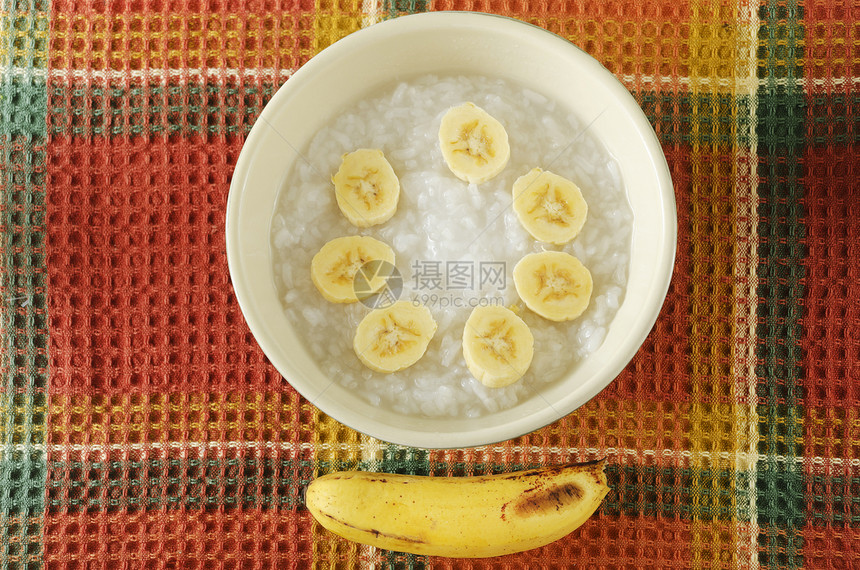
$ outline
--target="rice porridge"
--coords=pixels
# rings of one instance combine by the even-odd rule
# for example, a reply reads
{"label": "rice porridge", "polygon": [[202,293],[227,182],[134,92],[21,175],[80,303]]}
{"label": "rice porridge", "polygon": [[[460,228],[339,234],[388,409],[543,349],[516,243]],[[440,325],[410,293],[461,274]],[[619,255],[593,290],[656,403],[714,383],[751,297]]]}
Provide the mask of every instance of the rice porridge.
{"label": "rice porridge", "polygon": [[[617,165],[580,119],[536,92],[496,78],[423,76],[391,87],[345,111],[317,133],[285,180],[272,222],[276,283],[288,316],[325,376],[360,395],[371,403],[406,415],[473,417],[502,410],[560,378],[601,345],[626,289],[633,218]],[[439,326],[424,356],[413,366],[391,374],[376,373],[361,364],[351,345],[358,322],[372,309],[361,303],[337,304],[324,300],[310,279],[311,259],[329,239],[353,235],[369,235],[393,247],[402,283],[400,298],[425,304]],[[534,335],[534,357],[530,368],[520,381],[503,388],[488,388],[472,377],[462,356],[463,327],[473,308],[482,304],[515,307]],[[519,299],[512,278],[513,267],[526,254],[547,250],[565,251],[578,258],[591,272],[594,285],[590,304],[582,316],[567,322],[551,322],[529,311]],[[508,132],[511,160],[498,176],[480,185],[468,184],[455,177],[444,162],[437,137],[441,118],[449,108],[470,100],[499,120]],[[580,235],[563,247],[537,242],[521,225],[513,209],[511,190],[515,180],[537,166],[576,182],[588,205],[588,216]],[[357,229],[339,212],[331,180],[344,154],[360,148],[381,148],[400,180],[401,192],[397,213],[383,225]]]}

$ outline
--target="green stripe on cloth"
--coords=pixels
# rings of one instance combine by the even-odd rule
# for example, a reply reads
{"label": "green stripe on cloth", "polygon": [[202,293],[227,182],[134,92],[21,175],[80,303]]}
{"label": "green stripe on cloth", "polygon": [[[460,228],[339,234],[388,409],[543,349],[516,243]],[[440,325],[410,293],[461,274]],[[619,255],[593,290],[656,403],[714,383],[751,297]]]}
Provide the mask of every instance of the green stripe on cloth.
{"label": "green stripe on cloth", "polygon": [[382,10],[385,15],[390,18],[402,15],[406,15],[428,11],[430,7],[430,0],[384,0]]}
{"label": "green stripe on cloth", "polygon": [[122,84],[100,85],[53,83],[50,87],[50,101],[47,110],[51,135],[121,137],[155,135],[233,135],[246,136],[264,107],[280,86],[276,79],[243,81],[229,79],[222,82],[197,77],[196,81],[181,82],[177,79],[164,84],[160,83],[126,85]]}
{"label": "green stripe on cloth", "polygon": [[757,74],[760,80],[766,80],[771,87],[776,79],[794,81],[803,78],[804,45],[803,47],[804,29],[803,25],[804,5],[797,0],[761,0],[759,11],[759,19],[761,23],[759,38]]}
{"label": "green stripe on cloth", "polygon": [[0,427],[0,538],[0,567],[22,566],[39,557],[41,529],[39,522],[44,509],[46,405],[48,325],[45,294],[44,245],[44,139],[32,135],[14,136],[0,135],[0,161],[7,170],[0,174],[2,198],[0,205],[0,233],[4,237],[0,249],[0,293],[2,300],[0,327],[4,332],[0,371],[2,378],[0,401],[4,421]]}
{"label": "green stripe on cloth", "polygon": [[760,8],[761,26],[759,37],[758,73],[760,84],[757,109],[757,133],[759,156],[759,268],[757,345],[758,375],[759,454],[756,503],[759,529],[759,562],[763,568],[799,568],[803,566],[803,530],[806,499],[802,463],[796,460],[803,456],[803,402],[800,340],[804,293],[804,223],[802,158],[804,153],[806,102],[801,88],[803,47],[802,6],[794,2],[783,3],[771,2]]}
{"label": "green stripe on cloth", "polygon": [[[685,144],[735,145],[748,148],[751,144],[749,133],[752,120],[752,100],[751,96],[707,93],[681,93],[647,91],[634,94],[639,104],[658,136],[662,145]],[[707,108],[710,112],[700,112]]]}
{"label": "green stripe on cloth", "polygon": [[809,504],[806,505],[808,522],[811,526],[823,529],[828,528],[860,528],[860,474],[853,476],[836,474],[831,476],[816,474],[806,476],[806,482],[809,488]]}
{"label": "green stripe on cloth", "polygon": [[608,514],[632,517],[652,516],[677,518],[681,520],[718,521],[733,521],[740,513],[742,522],[749,521],[749,511],[735,513],[732,501],[734,495],[740,497],[749,486],[749,473],[732,469],[703,469],[675,467],[609,465],[606,469],[607,477],[611,490],[600,509]]}
{"label": "green stripe on cloth", "polygon": [[390,444],[384,449],[382,464],[380,466],[380,471],[388,473],[397,473],[415,475],[431,475],[431,465],[429,461],[429,452],[426,450]]}
{"label": "green stripe on cloth", "polygon": [[[243,82],[231,79],[224,82],[203,79],[198,81],[124,85],[93,85],[52,83],[49,89],[48,113],[51,135],[84,136],[136,136],[152,134],[187,135],[240,134],[247,135],[263,108],[280,86],[280,82],[273,80]],[[748,129],[737,128],[751,123],[751,97],[708,93],[692,94],[649,91],[637,94],[637,99],[663,144],[734,144],[749,147]],[[708,113],[693,113],[693,108],[710,109]],[[44,92],[36,101],[44,106]],[[734,107],[735,116],[729,111]]]}
{"label": "green stripe on cloth", "polygon": [[48,24],[42,6],[22,2],[4,6],[0,18],[0,186],[0,321],[4,344],[0,356],[0,405],[4,419],[0,428],[0,568],[36,568],[42,557],[42,523],[46,474],[45,438],[47,409],[46,396],[48,357],[48,319],[46,309],[45,282],[45,113],[47,102],[44,76]]}
{"label": "green stripe on cloth", "polygon": [[[295,510],[302,504],[301,494],[314,475],[339,470],[359,469],[363,471],[390,472],[440,476],[465,470],[462,463],[427,462],[429,451],[390,445],[384,452],[386,457],[378,467],[366,462],[303,460],[277,456],[276,451],[265,451],[262,455],[251,457],[244,455],[252,452],[235,450],[226,458],[216,446],[204,452],[172,450],[164,457],[144,459],[70,460],[51,460],[48,466],[50,473],[48,488],[47,509],[49,513],[74,513],[100,511],[136,512],[156,509],[228,509]],[[610,492],[600,510],[609,516],[640,517],[661,517],[679,520],[727,521],[733,518],[729,494],[732,484],[741,489],[749,487],[744,474],[730,469],[699,469],[688,467],[624,465],[609,464],[606,469]],[[499,473],[510,465],[481,465],[481,471]],[[701,494],[695,486],[722,489],[717,495]],[[103,452],[94,450],[92,455],[100,456]],[[538,465],[513,466],[520,469]],[[182,457],[184,453],[198,456]]]}
{"label": "green stripe on cloth", "polygon": [[810,131],[807,135],[809,143],[816,146],[835,145],[860,145],[860,93],[849,93],[815,94],[809,100]]}
{"label": "green stripe on cloth", "polygon": [[42,549],[42,517],[44,509],[44,483],[46,475],[44,451],[34,449],[28,446],[23,446],[21,451],[4,450],[0,463],[0,529],[0,568],[23,568],[40,560]]}
{"label": "green stripe on cloth", "polygon": [[100,511],[113,512],[132,512],[163,509],[204,509],[208,510],[257,509],[296,510],[302,503],[303,488],[311,481],[314,465],[312,461],[272,457],[219,457],[216,449],[211,457],[182,458],[175,457],[119,461],[51,461],[47,508],[49,513],[74,513]]}
{"label": "green stripe on cloth", "polygon": [[387,551],[384,560],[386,567],[395,570],[421,570],[425,568],[433,567],[432,558],[427,556],[396,552],[392,551]]}
{"label": "green stripe on cloth", "polygon": [[18,77],[13,76],[13,71],[2,76],[0,90],[0,134],[12,137],[21,136],[31,136],[43,138],[45,134],[45,116],[47,108],[47,102],[45,82],[43,77],[25,75]]}

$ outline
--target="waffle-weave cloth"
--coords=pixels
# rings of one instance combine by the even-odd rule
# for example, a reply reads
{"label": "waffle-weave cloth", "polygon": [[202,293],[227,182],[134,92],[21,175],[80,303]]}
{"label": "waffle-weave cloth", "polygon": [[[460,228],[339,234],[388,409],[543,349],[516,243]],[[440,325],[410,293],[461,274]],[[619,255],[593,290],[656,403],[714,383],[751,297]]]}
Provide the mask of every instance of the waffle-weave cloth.
{"label": "waffle-weave cloth", "polygon": [[[793,568],[860,568],[860,43],[860,4],[855,0],[574,0],[4,0],[0,6],[0,224],[0,565],[5,568]],[[265,359],[246,326],[230,286],[224,244],[225,205],[233,169],[246,136],[268,99],[303,63],[339,38],[384,19],[430,10],[471,10],[509,15],[555,32],[593,55],[630,90],[653,125],[671,168],[678,206],[679,238],[675,273],[664,308],[640,352],[613,383],[581,409],[534,433],[492,446],[441,451],[395,446],[361,435],[327,417],[298,395]],[[382,551],[344,541],[319,528],[302,505],[302,489],[312,477],[338,468],[457,476],[606,455],[611,491],[597,513],[575,533],[546,547],[500,559],[466,561]]]}

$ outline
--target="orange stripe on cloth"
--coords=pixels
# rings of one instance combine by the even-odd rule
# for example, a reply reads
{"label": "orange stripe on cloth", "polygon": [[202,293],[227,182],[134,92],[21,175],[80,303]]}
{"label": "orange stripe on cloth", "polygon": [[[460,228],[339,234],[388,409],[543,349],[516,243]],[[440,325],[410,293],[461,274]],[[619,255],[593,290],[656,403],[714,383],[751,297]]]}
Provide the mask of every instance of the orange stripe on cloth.
{"label": "orange stripe on cloth", "polygon": [[587,0],[579,2],[505,2],[503,8],[490,1],[438,0],[432,3],[432,10],[466,10],[498,13],[525,21],[544,28],[569,40],[593,56],[625,83],[627,87],[642,91],[646,85],[651,89],[679,91],[684,80],[690,76],[691,55],[689,42],[691,13],[689,4],[663,0],[641,3],[618,0]]}
{"label": "orange stripe on cloth", "polygon": [[98,4],[68,1],[52,2],[50,68],[56,70],[105,71],[109,70],[126,72],[151,69],[190,69],[219,68],[242,69],[254,68],[295,69],[314,54],[314,6],[312,1],[291,3],[290,9],[240,10],[229,3],[220,4],[225,10],[202,13],[169,9],[166,2],[163,10],[140,9],[115,12],[109,8],[110,3],[102,3],[103,10],[95,9]]}
{"label": "orange stripe on cloth", "polygon": [[[319,461],[344,466],[375,465],[382,460],[383,443],[359,433],[324,414],[290,390],[282,392],[196,392],[85,395],[81,394],[51,394],[49,405],[52,413],[48,442],[52,449],[101,446],[124,448],[130,445],[149,447],[154,444],[168,446],[173,442],[186,442],[194,447],[206,441],[215,446],[230,442],[241,444],[266,442],[275,450],[296,441],[312,443]],[[523,464],[548,463],[587,459],[608,454],[664,457],[667,462],[689,446],[693,428],[692,405],[688,402],[604,399],[598,398],[558,421],[524,436],[494,445],[471,448],[471,461],[494,464],[516,463]],[[447,451],[431,451],[431,461],[447,461]],[[463,461],[458,456],[451,461]]]}
{"label": "orange stripe on cloth", "polygon": [[73,454],[70,458],[77,459],[75,449],[80,447],[87,452],[95,450],[108,456],[138,446],[144,455],[160,456],[167,453],[171,447],[189,447],[203,450],[207,447],[220,447],[228,443],[265,442],[277,454],[303,442],[310,442],[318,411],[292,390],[283,392],[207,392],[85,395],[52,394],[50,398],[51,421],[48,436],[51,456]]}
{"label": "orange stripe on cloth", "polygon": [[[449,450],[441,449],[428,450],[422,463],[435,475],[454,474],[455,466],[462,464],[465,471],[457,475],[473,474],[477,465],[479,470],[495,465],[514,464],[527,465],[582,461],[607,456],[625,461],[631,454],[648,463],[671,464],[683,463],[681,451],[689,448],[692,430],[691,403],[684,401],[656,401],[638,398],[627,399],[598,397],[566,416],[549,425],[518,438],[474,448]],[[313,444],[318,462],[327,471],[347,468],[369,470],[381,468],[385,451],[398,448],[353,430],[314,408],[309,408],[314,418],[314,433]]]}
{"label": "orange stripe on cloth", "polygon": [[224,240],[224,220],[230,175],[243,140],[239,137],[166,137],[156,146],[149,137],[87,138],[53,137],[47,160],[51,189],[47,199],[49,312],[51,320],[51,395],[88,394],[123,395],[135,393],[221,391],[279,391],[292,390],[268,362],[253,339],[230,287]]}
{"label": "orange stripe on cloth", "polygon": [[803,528],[798,539],[803,545],[802,552],[805,568],[820,568],[851,569],[860,567],[860,529],[840,526],[836,528],[812,523]]}
{"label": "orange stripe on cloth", "polygon": [[44,563],[46,568],[131,566],[139,568],[160,567],[206,568],[311,567],[316,555],[311,537],[311,517],[307,511],[277,511],[241,510],[225,511],[180,510],[169,512],[157,510],[149,512],[101,512],[74,514],[47,514],[44,520]]}

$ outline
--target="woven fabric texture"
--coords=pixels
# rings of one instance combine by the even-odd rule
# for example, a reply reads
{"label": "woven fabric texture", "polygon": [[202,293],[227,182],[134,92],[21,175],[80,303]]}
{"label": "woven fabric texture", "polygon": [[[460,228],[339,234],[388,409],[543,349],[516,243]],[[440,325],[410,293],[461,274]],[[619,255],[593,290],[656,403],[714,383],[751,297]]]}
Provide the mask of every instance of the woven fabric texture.
{"label": "woven fabric texture", "polygon": [[[4,568],[693,568],[860,568],[860,4],[855,0],[575,0],[6,0],[0,3],[0,566]],[[558,33],[594,56],[630,89],[659,135],[674,181],[680,221],[676,270],[663,311],[642,349],[614,382],[583,408],[534,433],[493,446],[442,451],[395,446],[361,435],[326,416],[300,397],[263,357],[243,319],[228,279],[223,220],[231,175],[246,136],[267,101],[300,65],[343,36],[382,20],[430,10],[471,10],[510,15]],[[344,541],[318,526],[302,505],[302,488],[314,477],[339,468],[455,476],[588,459],[606,455],[611,491],[597,513],[579,530],[550,546],[500,559],[468,561],[382,551]]]}

